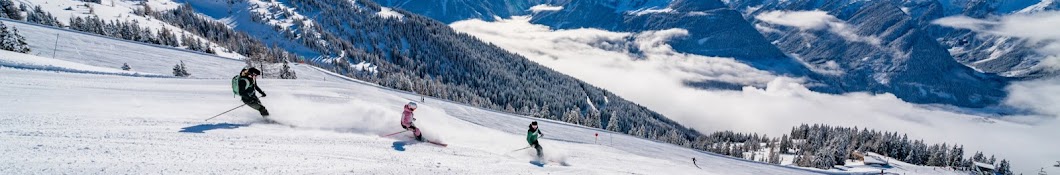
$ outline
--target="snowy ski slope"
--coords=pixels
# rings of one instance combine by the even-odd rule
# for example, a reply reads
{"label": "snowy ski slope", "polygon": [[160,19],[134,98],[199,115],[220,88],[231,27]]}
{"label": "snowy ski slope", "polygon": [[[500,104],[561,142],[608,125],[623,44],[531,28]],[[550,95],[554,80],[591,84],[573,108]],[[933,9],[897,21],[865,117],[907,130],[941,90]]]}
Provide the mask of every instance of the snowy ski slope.
{"label": "snowy ski slope", "polygon": [[[132,12],[139,7],[142,2],[148,5],[157,11],[176,8],[181,4],[168,1],[141,1],[119,0],[99,0],[101,3],[88,3],[77,0],[14,0],[15,5],[25,4],[32,8],[38,6],[44,11],[50,13],[55,16],[58,21],[63,24],[68,25],[70,19],[74,17],[86,17],[93,16],[105,21],[122,21],[130,23],[136,23],[153,31],[157,31],[166,28],[174,32],[178,38],[183,37],[185,31],[179,27],[171,25],[156,19],[150,16],[139,16]],[[240,54],[227,50],[203,37],[192,35],[191,37],[203,40],[221,56],[231,58],[244,58]],[[45,38],[54,41],[55,36],[54,34],[49,37]],[[52,42],[47,42],[47,44],[52,44]]]}
{"label": "snowy ski slope", "polygon": [[[34,55],[0,51],[0,142],[0,174],[205,174],[291,173],[338,174],[634,174],[811,174],[815,172],[795,168],[776,166],[719,156],[681,147],[558,122],[541,120],[547,162],[533,163],[532,150],[511,151],[525,146],[525,127],[535,119],[499,113],[428,98],[416,113],[418,126],[422,127],[427,138],[451,144],[446,148],[412,141],[404,137],[383,138],[378,135],[400,131],[398,123],[402,104],[420,97],[342,78],[304,65],[294,65],[300,80],[263,79],[259,82],[269,96],[261,99],[281,124],[263,124],[253,109],[241,108],[208,122],[201,120],[241,104],[231,93],[228,79],[244,65],[242,61],[135,43],[5,21],[10,26],[17,26],[34,48]],[[183,60],[192,74],[191,78],[168,77],[178,60]],[[54,59],[47,52],[57,32],[64,39]],[[136,72],[119,71],[121,63],[128,63]],[[697,157],[700,169],[691,164],[691,157]],[[592,136],[596,133],[602,134],[598,143]]]}

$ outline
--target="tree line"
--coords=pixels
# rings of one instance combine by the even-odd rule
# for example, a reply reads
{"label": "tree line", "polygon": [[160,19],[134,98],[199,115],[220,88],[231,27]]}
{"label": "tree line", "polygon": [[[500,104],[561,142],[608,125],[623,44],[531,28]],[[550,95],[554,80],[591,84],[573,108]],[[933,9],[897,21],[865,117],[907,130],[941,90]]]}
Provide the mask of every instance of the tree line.
{"label": "tree line", "polygon": [[[142,3],[140,8],[134,10],[135,15],[160,19],[165,22],[183,29],[179,33],[164,26],[157,30],[153,30],[136,20],[128,21],[115,20],[107,21],[94,15],[83,17],[72,17],[66,25],[62,24],[51,13],[44,11],[38,6],[30,8],[25,4],[16,5],[10,0],[0,0],[0,17],[30,22],[43,25],[70,29],[125,40],[181,48],[194,51],[212,54],[217,54],[216,48],[230,50],[248,57],[251,61],[262,63],[284,63],[283,68],[274,76],[264,75],[262,76],[289,79],[296,78],[293,71],[285,63],[296,60],[297,56],[282,49],[267,46],[262,42],[244,33],[230,29],[223,23],[205,18],[190,11],[190,7],[183,6],[179,9],[160,12],[153,11],[146,3]],[[186,74],[186,68],[182,63],[175,66],[174,76],[185,77],[191,74]],[[92,5],[86,3],[100,3],[96,1],[85,1],[88,8]],[[198,36],[208,40],[202,41]],[[25,18],[20,14],[26,13]],[[210,43],[217,43],[220,45],[214,45]],[[182,71],[177,71],[178,67]]]}
{"label": "tree line", "polygon": [[[792,128],[790,132],[779,137],[770,137],[753,133],[738,133],[730,131],[721,131],[712,133],[696,138],[692,147],[724,155],[776,164],[781,164],[780,155],[794,155],[793,165],[812,168],[829,169],[836,165],[845,165],[847,160],[856,160],[862,158],[866,152],[872,152],[911,164],[925,166],[950,167],[959,170],[973,171],[977,168],[974,162],[996,165],[998,174],[1012,174],[1009,161],[1003,159],[999,161],[993,155],[986,157],[982,152],[978,152],[966,159],[963,145],[936,144],[927,144],[923,139],[913,140],[903,133],[872,130],[865,128],[833,126],[818,124],[811,125],[803,124]],[[767,152],[760,156],[754,152]]]}

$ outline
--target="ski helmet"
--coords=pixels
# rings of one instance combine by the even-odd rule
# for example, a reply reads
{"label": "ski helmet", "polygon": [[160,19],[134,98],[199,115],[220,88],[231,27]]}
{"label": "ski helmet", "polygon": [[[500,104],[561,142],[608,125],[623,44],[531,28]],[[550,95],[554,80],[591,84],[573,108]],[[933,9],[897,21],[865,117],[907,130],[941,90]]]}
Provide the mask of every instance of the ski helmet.
{"label": "ski helmet", "polygon": [[247,74],[250,75],[261,75],[261,71],[253,67],[251,67],[247,69]]}
{"label": "ski helmet", "polygon": [[407,108],[411,110],[413,110],[417,109],[417,104],[414,102],[410,102],[406,105],[406,109]]}
{"label": "ski helmet", "polygon": [[534,121],[530,124],[533,125],[538,125],[537,121]]}

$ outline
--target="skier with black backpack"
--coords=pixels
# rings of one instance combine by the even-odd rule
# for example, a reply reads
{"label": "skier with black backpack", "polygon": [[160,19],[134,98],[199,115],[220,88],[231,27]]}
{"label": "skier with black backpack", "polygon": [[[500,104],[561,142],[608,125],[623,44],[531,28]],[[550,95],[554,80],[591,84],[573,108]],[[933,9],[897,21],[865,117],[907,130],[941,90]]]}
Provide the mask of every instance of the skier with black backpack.
{"label": "skier with black backpack", "polygon": [[543,137],[543,133],[538,129],[538,123],[534,120],[530,125],[528,130],[527,137],[527,141],[530,145],[532,147],[537,151],[537,155],[539,159],[543,156],[542,149],[542,148],[538,140],[541,137]]}
{"label": "skier with black backpack", "polygon": [[268,120],[269,113],[265,107],[261,103],[260,99],[256,96],[255,91],[261,93],[263,97],[267,96],[258,86],[255,78],[260,75],[261,75],[261,71],[253,67],[242,69],[240,74],[232,79],[233,88],[233,92],[241,97],[241,101],[245,103],[248,106],[256,110],[258,110],[262,117]]}

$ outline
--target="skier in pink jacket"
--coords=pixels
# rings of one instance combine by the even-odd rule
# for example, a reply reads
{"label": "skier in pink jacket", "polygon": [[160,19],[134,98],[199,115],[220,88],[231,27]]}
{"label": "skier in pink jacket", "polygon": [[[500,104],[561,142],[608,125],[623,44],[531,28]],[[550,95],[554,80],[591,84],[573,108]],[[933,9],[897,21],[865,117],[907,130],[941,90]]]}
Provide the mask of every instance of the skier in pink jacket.
{"label": "skier in pink jacket", "polygon": [[404,110],[402,114],[402,118],[401,122],[402,128],[406,129],[407,130],[412,130],[416,140],[420,141],[424,141],[423,140],[421,133],[419,129],[413,125],[413,121],[417,120],[414,117],[413,111],[415,111],[417,107],[417,104],[413,102],[410,102],[404,106]]}

